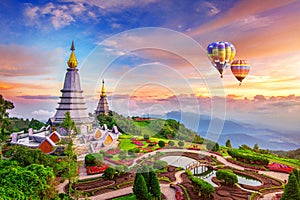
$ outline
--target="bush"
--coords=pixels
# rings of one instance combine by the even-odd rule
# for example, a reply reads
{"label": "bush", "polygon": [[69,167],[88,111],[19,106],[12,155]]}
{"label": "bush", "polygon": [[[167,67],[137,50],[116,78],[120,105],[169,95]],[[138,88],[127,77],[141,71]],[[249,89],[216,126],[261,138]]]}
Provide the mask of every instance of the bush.
{"label": "bush", "polygon": [[145,140],[149,140],[149,138],[150,138],[148,134],[144,134],[144,138]]}
{"label": "bush", "polygon": [[186,175],[187,173],[188,177],[192,182],[193,187],[196,192],[198,192],[198,195],[204,197],[204,199],[209,199],[210,196],[215,190],[213,186],[207,182],[201,179],[194,176],[190,170],[186,170]]}
{"label": "bush", "polygon": [[161,140],[158,142],[159,147],[161,148],[165,147],[165,142]]}
{"label": "bush", "polygon": [[175,145],[174,141],[170,141],[168,142],[169,146],[174,146]]}
{"label": "bush", "polygon": [[236,159],[238,161],[250,164],[264,165],[268,165],[269,161],[268,159],[260,156],[255,155],[245,154],[241,152],[238,150],[232,149],[234,150],[229,150],[227,151],[229,155]]}
{"label": "bush", "polygon": [[96,159],[94,155],[92,154],[87,154],[85,157],[85,163],[87,166],[91,166],[94,165]]}
{"label": "bush", "polygon": [[183,141],[179,141],[178,144],[181,148],[182,147],[184,146],[184,142]]}
{"label": "bush", "polygon": [[113,179],[116,172],[115,168],[109,167],[104,171],[104,176],[110,179]]}
{"label": "bush", "polygon": [[235,185],[233,184],[238,183],[237,175],[235,174],[230,170],[218,170],[216,173],[216,178],[219,180],[224,180],[225,184],[230,185]]}

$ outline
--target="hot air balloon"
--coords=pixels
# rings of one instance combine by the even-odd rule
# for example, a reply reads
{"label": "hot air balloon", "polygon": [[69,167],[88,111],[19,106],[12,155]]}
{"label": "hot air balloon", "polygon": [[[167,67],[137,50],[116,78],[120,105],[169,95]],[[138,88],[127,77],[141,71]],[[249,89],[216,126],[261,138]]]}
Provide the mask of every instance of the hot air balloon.
{"label": "hot air balloon", "polygon": [[241,84],[243,80],[248,74],[250,70],[250,63],[249,65],[248,61],[244,60],[234,60],[231,65],[231,70],[233,74],[240,83],[239,85],[241,85]]}
{"label": "hot air balloon", "polygon": [[214,42],[210,44],[209,44],[207,48],[207,53],[211,61],[214,66],[219,72],[221,74],[221,78],[223,78],[223,73],[225,69],[229,66],[233,59],[236,53],[236,49],[235,48],[231,43],[227,42]]}

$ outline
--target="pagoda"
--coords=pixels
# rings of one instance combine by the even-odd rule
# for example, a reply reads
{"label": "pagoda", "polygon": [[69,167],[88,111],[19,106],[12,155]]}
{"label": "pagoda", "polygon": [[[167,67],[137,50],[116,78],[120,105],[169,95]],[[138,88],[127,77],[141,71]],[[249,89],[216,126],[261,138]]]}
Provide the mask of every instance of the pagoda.
{"label": "pagoda", "polygon": [[66,72],[63,88],[61,91],[62,95],[60,98],[60,102],[58,103],[58,107],[53,119],[53,125],[58,126],[62,123],[65,117],[65,112],[70,112],[70,116],[74,121],[77,127],[80,132],[87,132],[91,130],[92,126],[92,121],[89,117],[87,113],[87,109],[85,105],[85,99],[84,101],[83,91],[80,84],[80,79],[77,67],[78,63],[74,52],[75,50],[74,41],[72,41],[70,58],[67,63],[68,64],[67,73]]}
{"label": "pagoda", "polygon": [[100,115],[98,114],[103,114],[107,115],[109,112],[109,108],[107,100],[106,96],[107,97],[104,85],[104,79],[102,82],[102,88],[101,92],[100,97],[97,108],[95,111],[96,116]]}

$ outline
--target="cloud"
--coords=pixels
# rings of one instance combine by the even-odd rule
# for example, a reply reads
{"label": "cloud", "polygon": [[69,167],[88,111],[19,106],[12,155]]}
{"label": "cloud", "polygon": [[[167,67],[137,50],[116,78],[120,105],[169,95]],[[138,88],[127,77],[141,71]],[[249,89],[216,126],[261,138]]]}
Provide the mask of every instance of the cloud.
{"label": "cloud", "polygon": [[34,100],[56,100],[60,97],[56,96],[46,95],[23,95],[21,96],[17,96],[17,97],[25,99]]}
{"label": "cloud", "polygon": [[55,29],[59,29],[66,26],[70,25],[73,22],[75,22],[77,17],[81,18],[83,14],[89,16],[93,18],[94,14],[91,10],[87,12],[87,8],[81,3],[80,2],[71,4],[54,4],[50,2],[42,6],[34,6],[31,4],[26,4],[26,7],[24,11],[24,15],[29,19],[28,24],[29,25],[36,25],[40,26],[43,25],[49,21]]}
{"label": "cloud", "polygon": [[151,3],[153,3],[157,1],[158,0],[142,0],[144,1],[136,0],[128,0],[124,1],[114,0],[106,1],[108,0],[64,0],[65,2],[82,3],[87,4],[91,6],[95,6],[107,11],[114,12],[116,12],[125,9],[135,7],[142,7]]}
{"label": "cloud", "polygon": [[62,51],[61,49],[56,49],[53,51],[45,50],[47,51],[41,51],[40,49],[33,47],[29,47],[17,45],[6,45],[0,44],[0,53],[3,58],[6,58],[0,60],[0,76],[5,77],[31,76],[36,76],[45,74],[49,74],[53,73],[53,66],[59,64],[63,60],[57,58],[61,57]]}
{"label": "cloud", "polygon": [[46,120],[53,116],[54,116],[55,112],[46,110],[37,110],[35,111],[34,111],[31,113],[33,118],[39,119],[42,120]]}

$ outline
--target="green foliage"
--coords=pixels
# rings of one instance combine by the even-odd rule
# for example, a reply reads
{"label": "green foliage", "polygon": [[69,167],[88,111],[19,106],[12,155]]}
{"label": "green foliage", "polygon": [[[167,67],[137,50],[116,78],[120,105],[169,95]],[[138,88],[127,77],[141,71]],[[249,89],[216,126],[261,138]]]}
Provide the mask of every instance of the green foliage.
{"label": "green foliage", "polygon": [[141,200],[149,200],[150,198],[149,191],[148,193],[148,188],[145,181],[143,176],[137,174],[136,176],[136,180],[133,182],[135,182],[134,184],[133,191],[136,197],[136,199]]}
{"label": "green foliage", "polygon": [[147,140],[150,138],[148,134],[144,134],[144,139]]}
{"label": "green foliage", "polygon": [[215,152],[219,151],[219,144],[217,143],[212,142],[208,141],[206,145],[207,150],[210,150]]}
{"label": "green foliage", "polygon": [[168,163],[166,161],[160,160],[155,160],[153,167],[156,169],[162,169],[168,166]]}
{"label": "green foliage", "polygon": [[127,153],[126,150],[120,150],[118,157],[118,158],[122,160],[126,158],[127,157]]}
{"label": "green foliage", "polygon": [[64,116],[66,117],[64,119],[61,125],[60,123],[60,126],[63,127],[70,132],[71,130],[75,130],[73,131],[77,132],[76,125],[75,127],[75,122],[73,120],[70,115],[70,112],[66,112]]}
{"label": "green foliage", "polygon": [[144,178],[145,181],[148,189],[150,188],[150,179],[149,170],[147,165],[143,165],[141,170],[143,171],[141,173]]}
{"label": "green foliage", "polygon": [[170,141],[168,142],[169,146],[174,146],[175,145],[174,141]]}
{"label": "green foliage", "polygon": [[85,157],[85,164],[88,166],[100,166],[103,162],[103,154],[94,153],[92,154],[87,154]]}
{"label": "green foliage", "polygon": [[245,144],[244,144],[240,146],[239,145],[239,149],[244,150],[252,150],[252,148]]}
{"label": "green foliage", "polygon": [[119,131],[123,133],[130,133],[134,135],[141,135],[141,132],[139,127],[137,127],[131,119],[118,114],[118,113],[111,111],[110,111],[108,115],[101,114],[97,116],[99,123],[102,127],[105,123],[110,130],[113,126],[117,126]]}
{"label": "green foliage", "polygon": [[160,185],[157,175],[153,170],[154,169],[150,170],[149,174],[150,178],[150,182],[149,184],[150,188],[149,191],[152,195],[153,198],[159,200],[161,199],[161,194]]}
{"label": "green foliage", "polygon": [[235,149],[231,149],[227,151],[229,155],[241,162],[252,164],[263,165],[268,165],[269,161],[267,158],[261,156],[255,155],[250,154],[242,151],[240,150]]}
{"label": "green foliage", "polygon": [[128,166],[126,165],[117,165],[115,168],[118,176],[125,173],[129,171]]}
{"label": "green foliage", "polygon": [[259,152],[260,149],[259,148],[258,144],[254,144],[253,149],[255,152]]}
{"label": "green foliage", "polygon": [[33,118],[32,118],[29,124],[29,128],[32,128],[34,130],[40,130],[44,125],[45,127],[45,124]]}
{"label": "green foliage", "polygon": [[0,160],[2,157],[2,142],[5,141],[7,134],[7,127],[9,126],[10,122],[9,117],[9,113],[6,111],[14,108],[14,107],[13,103],[7,100],[5,100],[0,94]]}
{"label": "green foliage", "polygon": [[230,170],[218,170],[216,173],[216,178],[219,180],[224,180],[225,184],[230,185],[235,185],[233,184],[238,183],[237,175],[235,174]]}
{"label": "green foliage", "polygon": [[113,179],[116,172],[116,169],[112,167],[108,167],[104,172],[104,176],[110,179]]}
{"label": "green foliage", "polygon": [[232,147],[230,139],[229,138],[226,142],[226,147],[231,148],[232,148]]}
{"label": "green foliage", "polygon": [[1,199],[43,199],[45,198],[50,199],[55,197],[56,193],[55,194],[54,181],[55,177],[52,169],[48,167],[44,167],[43,165],[34,164],[24,167],[18,166],[17,162],[11,161],[5,160],[7,161],[0,161],[0,195]]}
{"label": "green foliage", "polygon": [[294,170],[290,173],[288,182],[286,186],[285,187],[284,192],[281,198],[283,200],[300,200],[300,171],[298,170]]}
{"label": "green foliage", "polygon": [[204,199],[209,199],[211,195],[215,190],[213,186],[207,182],[203,180],[200,178],[195,177],[190,170],[186,170],[186,174],[187,174],[189,179],[192,181],[193,187],[196,192],[198,192],[198,195],[204,197]]}
{"label": "green foliage", "polygon": [[185,146],[184,145],[184,142],[182,141],[178,141],[178,145],[181,147]]}
{"label": "green foliage", "polygon": [[159,147],[161,148],[165,147],[165,142],[161,140],[158,142]]}

